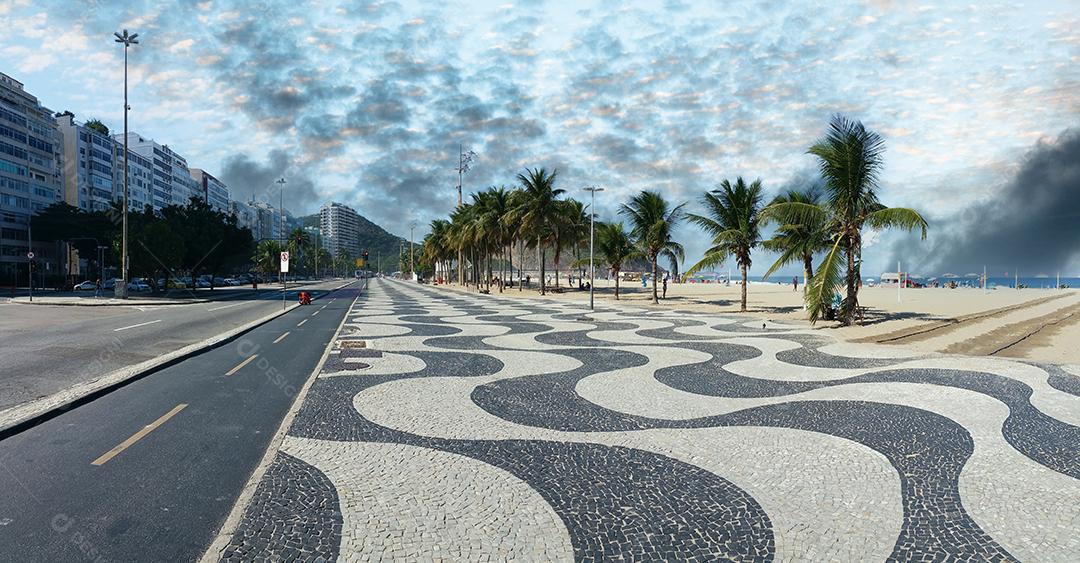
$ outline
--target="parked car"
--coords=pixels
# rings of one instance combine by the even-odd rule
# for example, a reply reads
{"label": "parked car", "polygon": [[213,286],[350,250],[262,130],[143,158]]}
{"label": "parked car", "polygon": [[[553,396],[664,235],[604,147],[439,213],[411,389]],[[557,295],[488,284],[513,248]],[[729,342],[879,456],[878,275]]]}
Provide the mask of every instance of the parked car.
{"label": "parked car", "polygon": [[117,278],[112,278],[114,279],[110,279],[103,281],[102,288],[106,290],[111,290],[115,289],[115,286],[118,281],[121,281]]}
{"label": "parked car", "polygon": [[92,281],[86,281],[76,284],[73,288],[75,291],[92,290],[96,289],[96,283]]}
{"label": "parked car", "polygon": [[196,281],[196,287],[201,288],[209,288],[211,285],[209,281],[204,279],[200,279]]}
{"label": "parked car", "polygon": [[228,285],[225,280],[224,278],[218,277],[214,277],[213,279],[212,277],[212,282],[213,286],[224,286]]}
{"label": "parked car", "polygon": [[128,284],[128,290],[134,292],[147,292],[151,291],[150,286],[143,281],[136,281],[134,280]]}

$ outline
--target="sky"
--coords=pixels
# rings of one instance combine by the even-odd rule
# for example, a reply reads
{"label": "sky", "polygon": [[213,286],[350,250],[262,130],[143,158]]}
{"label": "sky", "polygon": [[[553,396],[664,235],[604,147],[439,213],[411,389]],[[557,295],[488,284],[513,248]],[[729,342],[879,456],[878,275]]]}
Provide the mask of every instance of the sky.
{"label": "sky", "polygon": [[[878,197],[887,205],[914,207],[932,222],[927,242],[899,233],[867,233],[863,272],[871,276],[899,257],[927,274],[962,265],[943,262],[942,244],[952,248],[982,236],[971,219],[1003,198],[1023,206],[1026,182],[1040,181],[1049,198],[998,234],[1011,241],[1029,235],[1040,211],[1057,207],[1056,197],[1080,192],[1080,155],[1071,140],[1080,126],[1080,6],[1077,1],[987,2],[888,1],[843,2],[525,1],[514,2],[208,1],[0,0],[0,70],[19,80],[52,111],[72,110],[79,121],[97,117],[115,130],[122,129],[123,51],[111,34],[123,28],[140,35],[130,54],[131,129],[171,147],[190,162],[228,182],[236,199],[268,199],[274,178],[286,177],[286,209],[303,215],[330,201],[344,202],[391,231],[405,236],[415,220],[418,240],[431,220],[446,216],[456,204],[458,144],[479,154],[463,180],[466,193],[495,185],[513,186],[526,166],[559,170],[558,186],[584,201],[583,186],[600,186],[597,208],[601,220],[616,220],[618,205],[645,188],[698,211],[700,195],[724,179],[761,178],[769,195],[814,181],[816,162],[805,150],[821,135],[836,112],[861,121],[885,137],[887,153]],[[1080,213],[1080,198],[1064,198],[1061,251],[1023,268],[1080,272]],[[676,232],[694,262],[710,241],[688,224]],[[1001,268],[1022,258],[995,255],[994,246],[975,246],[976,260]],[[1063,173],[1024,173],[1048,151],[1063,165]],[[764,273],[773,257],[758,252],[751,273]]]}

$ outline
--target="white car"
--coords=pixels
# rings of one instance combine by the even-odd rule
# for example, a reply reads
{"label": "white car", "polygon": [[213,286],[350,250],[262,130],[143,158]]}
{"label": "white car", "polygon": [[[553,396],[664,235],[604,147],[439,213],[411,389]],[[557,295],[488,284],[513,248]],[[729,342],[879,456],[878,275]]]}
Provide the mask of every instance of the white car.
{"label": "white car", "polygon": [[151,290],[149,285],[141,281],[131,281],[127,287],[129,291],[138,292],[147,292]]}
{"label": "white car", "polygon": [[95,282],[89,281],[84,281],[74,286],[74,290],[78,291],[89,290],[95,290],[96,286]]}

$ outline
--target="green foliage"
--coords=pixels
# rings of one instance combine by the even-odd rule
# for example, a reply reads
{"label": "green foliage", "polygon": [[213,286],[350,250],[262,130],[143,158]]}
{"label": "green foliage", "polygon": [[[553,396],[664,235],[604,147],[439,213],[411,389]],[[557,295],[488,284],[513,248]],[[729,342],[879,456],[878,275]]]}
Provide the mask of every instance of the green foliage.
{"label": "green foliage", "polygon": [[758,179],[748,185],[741,176],[733,184],[726,179],[714,190],[703,195],[702,204],[706,211],[705,215],[691,214],[688,219],[712,236],[712,245],[705,253],[702,259],[688,270],[688,275],[721,264],[729,257],[733,257],[740,268],[742,276],[741,311],[747,311],[747,279],[748,269],[752,265],[751,252],[761,244],[761,231],[762,183]]}
{"label": "green foliage", "polygon": [[[880,172],[883,167],[884,141],[879,135],[866,129],[862,123],[837,115],[832,120],[826,135],[807,151],[818,158],[821,175],[825,182],[824,204],[818,206],[800,203],[789,203],[778,206],[779,211],[802,222],[826,214],[827,233],[833,244],[811,282],[806,297],[812,322],[820,319],[832,306],[832,297],[843,273],[846,291],[838,317],[845,325],[853,322],[857,310],[862,244],[862,229],[867,226],[873,229],[899,228],[907,230],[919,229],[924,239],[928,224],[915,210],[900,208],[887,208],[878,201],[876,194]],[[841,253],[847,264],[841,266]]]}
{"label": "green foliage", "polygon": [[673,240],[673,232],[678,223],[684,218],[683,208],[685,203],[673,207],[656,191],[642,191],[620,207],[620,213],[630,221],[631,234],[640,253],[648,259],[652,268],[652,284],[653,302],[658,303],[657,283],[658,271],[657,260],[661,255],[673,260],[681,260],[685,257],[683,247]]}

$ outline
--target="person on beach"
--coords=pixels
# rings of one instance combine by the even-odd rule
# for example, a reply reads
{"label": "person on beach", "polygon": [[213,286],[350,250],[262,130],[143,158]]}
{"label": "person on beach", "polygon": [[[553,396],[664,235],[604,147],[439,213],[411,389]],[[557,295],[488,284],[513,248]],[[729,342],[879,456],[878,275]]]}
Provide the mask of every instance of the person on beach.
{"label": "person on beach", "polygon": [[798,291],[798,281],[797,277],[793,277],[792,281],[793,287],[793,291],[796,292]]}
{"label": "person on beach", "polygon": [[663,293],[662,298],[666,300],[666,293],[668,286],[668,277],[666,274],[663,279],[663,284],[662,289]]}

